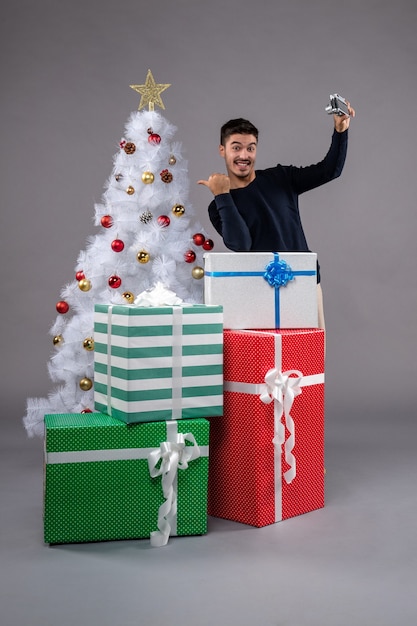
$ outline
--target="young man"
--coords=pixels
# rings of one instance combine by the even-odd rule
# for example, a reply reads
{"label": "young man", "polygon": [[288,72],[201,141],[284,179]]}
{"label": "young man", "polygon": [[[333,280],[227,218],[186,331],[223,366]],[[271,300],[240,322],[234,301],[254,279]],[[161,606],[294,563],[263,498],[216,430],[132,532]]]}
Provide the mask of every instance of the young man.
{"label": "young man", "polygon": [[[219,153],[225,160],[227,174],[214,173],[206,180],[198,180],[199,184],[205,185],[215,196],[208,209],[210,219],[215,229],[222,237],[227,248],[238,252],[247,251],[288,252],[309,251],[300,216],[298,200],[299,195],[324,184],[340,176],[346,157],[350,119],[355,116],[355,112],[348,102],[349,115],[334,115],[334,130],[329,151],[321,162],[307,167],[300,167],[279,165],[263,170],[255,170],[258,139],[258,131],[254,125],[242,118],[231,120],[222,126]],[[319,325],[324,329],[324,322],[319,264],[317,270],[319,313]]]}

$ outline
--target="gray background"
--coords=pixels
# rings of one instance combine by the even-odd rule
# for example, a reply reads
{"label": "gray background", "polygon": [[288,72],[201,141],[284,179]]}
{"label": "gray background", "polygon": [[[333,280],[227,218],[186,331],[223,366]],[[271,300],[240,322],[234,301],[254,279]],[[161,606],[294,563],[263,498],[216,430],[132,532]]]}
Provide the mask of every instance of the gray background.
{"label": "gray background", "polygon": [[[323,110],[334,90],[349,98],[358,111],[351,130],[348,160],[342,178],[301,198],[301,210],[310,248],[318,253],[322,265],[328,335],[328,406],[386,406],[395,400],[410,407],[416,391],[410,382],[417,372],[414,356],[417,335],[413,329],[417,302],[415,253],[416,143],[416,5],[412,0],[351,2],[345,8],[332,0],[277,2],[162,1],[154,5],[124,0],[113,4],[97,2],[18,2],[2,10],[1,252],[3,267],[1,345],[6,358],[1,379],[2,395],[12,399],[16,420],[24,411],[25,396],[43,396],[51,387],[45,366],[52,351],[48,330],[55,317],[55,304],[62,286],[72,280],[76,259],[88,236],[96,232],[92,222],[94,202],[100,201],[104,184],[112,169],[112,159],[130,113],[137,109],[140,97],[128,85],[144,82],[149,66],[157,82],[173,84],[163,95],[166,118],[178,127],[176,138],[182,142],[189,160],[190,198],[199,218],[205,222],[210,193],[194,182],[223,167],[217,152],[219,126],[232,116],[249,117],[260,128],[259,168],[280,162],[306,165],[321,159],[329,147],[332,121]],[[216,237],[216,251],[223,249]]]}
{"label": "gray background", "polygon": [[[172,583],[178,573],[190,587],[195,580],[218,598],[219,613],[197,593],[198,618],[185,617],[185,623],[271,624],[280,626],[370,624],[416,623],[417,613],[407,594],[415,570],[415,533],[410,522],[417,512],[413,486],[415,471],[416,328],[416,121],[417,4],[412,0],[351,0],[348,4],[326,0],[256,0],[181,0],[150,3],[130,0],[69,2],[18,0],[3,7],[1,18],[1,289],[1,422],[3,574],[2,607],[7,607],[7,626],[88,623],[151,623],[141,619],[131,578],[147,580],[145,588]],[[41,511],[41,441],[27,439],[21,423],[27,396],[45,396],[51,387],[46,368],[52,349],[49,333],[61,287],[72,279],[76,258],[95,229],[92,222],[94,202],[99,202],[125,122],[140,100],[129,84],[143,83],[149,66],[157,82],[173,84],[162,96],[166,109],[162,114],[179,129],[175,138],[182,142],[189,161],[190,197],[198,218],[210,229],[206,214],[210,193],[194,182],[223,167],[217,152],[219,125],[233,116],[249,117],[261,130],[257,165],[264,168],[278,162],[307,165],[322,158],[329,145],[333,121],[323,112],[330,93],[337,91],[350,99],[358,114],[351,126],[347,164],[341,178],[301,198],[302,218],[311,249],[318,253],[322,268],[327,328],[327,422],[328,506],[323,511],[259,531],[212,520],[208,540],[193,538],[139,558],[151,570],[142,572],[133,542],[48,551],[42,546]],[[277,591],[270,581],[262,592],[257,572],[284,582],[285,597],[296,600],[275,610],[268,601]],[[114,588],[116,572],[125,588],[112,610],[101,590],[100,575]],[[291,578],[296,577],[310,611],[305,615]],[[283,560],[272,563],[270,549],[276,547]],[[243,579],[225,594],[225,580]],[[72,580],[65,593],[59,582]],[[158,560],[164,561],[165,575],[158,570]],[[176,586],[167,596],[175,604]],[[218,252],[223,247],[211,230]],[[389,516],[393,508],[403,523]]]}

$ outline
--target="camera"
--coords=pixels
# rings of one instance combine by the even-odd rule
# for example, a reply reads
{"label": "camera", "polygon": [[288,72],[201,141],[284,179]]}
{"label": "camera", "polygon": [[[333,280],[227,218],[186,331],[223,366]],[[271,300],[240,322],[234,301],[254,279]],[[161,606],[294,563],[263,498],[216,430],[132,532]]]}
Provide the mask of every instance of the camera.
{"label": "camera", "polygon": [[340,116],[345,115],[349,116],[348,106],[345,99],[337,93],[330,95],[330,103],[325,109],[328,114],[338,115]]}

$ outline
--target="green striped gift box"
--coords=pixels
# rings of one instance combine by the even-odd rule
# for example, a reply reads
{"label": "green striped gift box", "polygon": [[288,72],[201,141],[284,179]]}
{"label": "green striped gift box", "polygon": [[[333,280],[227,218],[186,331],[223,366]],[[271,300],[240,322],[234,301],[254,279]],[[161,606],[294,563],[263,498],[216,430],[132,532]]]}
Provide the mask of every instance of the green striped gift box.
{"label": "green striped gift box", "polygon": [[192,433],[197,444],[199,456],[190,461],[186,469],[178,469],[175,484],[178,505],[175,517],[170,519],[171,535],[199,535],[207,532],[207,498],[209,421],[203,419],[144,423],[127,425],[107,415],[96,413],[84,414],[48,414],[45,418],[44,541],[50,544],[145,538],[158,531],[159,508],[165,503],[162,485],[162,476],[151,478],[148,462],[149,456],[161,447],[161,443],[172,440],[172,433]]}
{"label": "green striped gift box", "polygon": [[114,417],[126,423],[144,422],[188,418],[202,418],[223,415],[223,312],[221,306],[209,305],[198,305],[147,307],[131,305],[112,305],[96,304],[94,322],[95,353],[94,396],[96,410]]}

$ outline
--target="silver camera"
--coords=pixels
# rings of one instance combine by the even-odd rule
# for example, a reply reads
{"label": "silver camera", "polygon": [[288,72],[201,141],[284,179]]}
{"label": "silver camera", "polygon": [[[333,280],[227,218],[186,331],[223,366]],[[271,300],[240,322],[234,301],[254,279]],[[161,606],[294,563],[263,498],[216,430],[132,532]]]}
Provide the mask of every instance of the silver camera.
{"label": "silver camera", "polygon": [[340,116],[345,115],[349,116],[348,106],[344,98],[338,94],[330,94],[330,103],[325,109],[328,114],[338,115]]}

